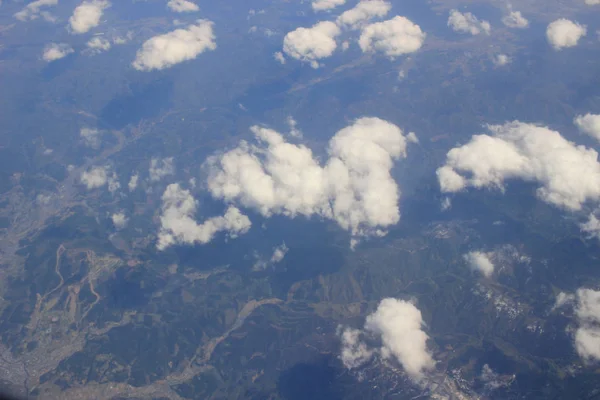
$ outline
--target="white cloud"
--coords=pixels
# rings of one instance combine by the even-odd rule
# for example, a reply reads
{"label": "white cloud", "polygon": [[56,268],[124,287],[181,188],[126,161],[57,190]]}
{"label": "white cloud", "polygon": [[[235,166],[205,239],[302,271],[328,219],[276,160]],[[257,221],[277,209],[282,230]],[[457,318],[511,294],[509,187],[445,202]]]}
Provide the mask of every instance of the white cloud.
{"label": "white cloud", "polygon": [[546,31],[546,37],[551,46],[556,50],[560,50],[564,48],[572,47],[576,46],[581,37],[585,36],[587,33],[587,29],[585,25],[581,25],[567,19],[563,18],[556,20],[549,24]]}
{"label": "white cloud", "polygon": [[401,16],[397,16],[387,21],[380,22],[369,25],[364,28],[359,39],[359,44],[363,52],[379,51],[392,58],[405,54],[415,52],[421,48],[426,36],[419,27],[407,18]]}
{"label": "white cloud", "polygon": [[283,244],[275,248],[274,249],[273,253],[270,260],[273,264],[281,262],[284,258],[288,251],[289,250],[287,246],[286,246],[284,242]]}
{"label": "white cloud", "polygon": [[177,184],[170,184],[166,189],[162,197],[162,212],[160,217],[161,227],[158,236],[157,249],[163,250],[172,245],[179,244],[205,244],[211,241],[218,232],[226,232],[230,238],[234,238],[247,232],[251,226],[250,220],[235,207],[229,207],[224,215],[211,218],[199,225],[193,218],[198,204],[189,191],[183,189]]}
{"label": "white cloud", "polygon": [[319,11],[330,10],[342,5],[346,4],[346,0],[312,0],[312,8],[315,12]]}
{"label": "white cloud", "polygon": [[491,134],[474,135],[467,144],[448,151],[446,165],[438,169],[437,174],[442,192],[456,192],[469,187],[481,188],[485,187],[503,189],[505,181],[511,179],[519,179],[540,184],[537,194],[540,199],[551,204],[571,210],[579,210],[586,201],[600,201],[600,165],[598,161],[598,154],[595,150],[576,145],[566,140],[557,132],[545,127],[515,121],[501,125],[487,126]]}
{"label": "white cloud", "polygon": [[168,158],[160,159],[155,158],[151,159],[149,170],[149,174],[151,182],[155,182],[159,181],[166,176],[175,174],[175,168],[173,162],[173,156]]}
{"label": "white cloud", "polygon": [[135,69],[142,71],[161,70],[185,61],[194,59],[199,55],[207,51],[216,49],[215,36],[213,32],[213,22],[206,20],[198,20],[196,24],[190,25],[184,29],[177,29],[168,33],[152,37],[143,44],[141,49],[137,52],[135,61],[132,64]]}
{"label": "white cloud", "polygon": [[373,350],[369,349],[365,342],[361,340],[361,335],[364,335],[363,331],[356,329],[338,327],[338,334],[341,339],[341,353],[340,357],[345,367],[350,369],[359,367],[369,360],[373,356],[374,352]]}
{"label": "white cloud", "polygon": [[136,174],[132,175],[128,183],[128,188],[130,192],[134,191],[137,187],[139,178],[139,176],[136,172]]}
{"label": "white cloud", "polygon": [[[43,7],[47,7],[54,6],[58,4],[58,0],[35,0],[30,3],[26,6],[20,11],[14,14],[15,18],[21,21],[33,20],[36,19],[43,13],[40,9]],[[46,16],[45,19],[49,19]]]}
{"label": "white cloud", "polygon": [[286,63],[286,61],[284,56],[282,52],[275,52],[273,56],[274,56],[274,59],[280,63],[282,65]]}
{"label": "white cloud", "polygon": [[329,57],[333,54],[337,47],[336,38],[341,32],[339,28],[335,23],[328,21],[316,23],[312,28],[306,28],[302,27],[286,34],[283,43],[283,49],[284,53],[293,58],[305,62],[309,62],[313,68],[319,68],[318,60]]}
{"label": "white cloud", "polygon": [[598,5],[600,4],[600,0],[585,0],[585,4],[588,5]]}
{"label": "white cloud", "polygon": [[113,224],[117,230],[120,230],[126,227],[128,220],[128,219],[123,212],[118,212],[120,213],[116,213],[112,214],[111,219],[113,223]]}
{"label": "white cloud", "polygon": [[452,206],[452,202],[450,198],[448,197],[444,197],[446,198],[442,199],[440,207],[442,211],[445,211],[451,208]]}
{"label": "white cloud", "polygon": [[128,31],[125,36],[116,36],[112,39],[114,44],[117,45],[122,45],[130,41],[133,37],[133,33],[132,31]]}
{"label": "white cloud", "polygon": [[109,178],[107,167],[94,167],[89,170],[82,173],[81,177],[81,181],[87,188],[89,190],[97,188],[104,186],[107,182]]}
{"label": "white cloud", "polygon": [[108,176],[108,189],[110,193],[113,193],[120,189],[120,182],[118,181],[118,177],[116,173],[112,171],[112,174]]}
{"label": "white cloud", "polygon": [[507,64],[511,62],[511,60],[507,55],[503,54],[498,54],[495,59],[494,62],[496,65],[501,66],[507,65]]}
{"label": "white cloud", "polygon": [[42,57],[45,62],[51,62],[65,57],[70,54],[74,52],[73,48],[69,45],[65,43],[61,43],[59,44],[55,43],[51,43],[45,47]]}
{"label": "white cloud", "polygon": [[572,294],[568,294],[564,292],[560,292],[557,296],[556,299],[555,304],[552,309],[555,309],[560,308],[567,304],[573,303],[575,300],[575,296]]}
{"label": "white cloud", "polygon": [[341,26],[353,29],[358,29],[366,23],[374,18],[381,18],[387,15],[391,8],[391,4],[389,2],[382,0],[361,0],[355,7],[342,13],[337,19],[337,23]]}
{"label": "white cloud", "polygon": [[517,11],[510,11],[508,15],[504,16],[502,19],[503,24],[511,28],[525,28],[529,26],[529,22],[526,18],[522,16],[521,12]]}
{"label": "white cloud", "polygon": [[[395,358],[411,378],[418,381],[423,378],[425,372],[434,368],[435,362],[427,346],[428,335],[422,329],[424,324],[420,310],[413,304],[409,302],[392,298],[386,298],[381,301],[376,311],[368,316],[365,323],[364,332],[373,336],[380,340],[382,344],[377,352],[385,359]],[[342,360],[347,368],[354,368],[359,366],[370,358],[373,353],[360,339],[361,331],[346,329],[342,335]]]}
{"label": "white cloud", "polygon": [[351,125],[339,131],[329,142],[329,158],[325,166],[321,167],[308,147],[287,143],[282,135],[273,130],[256,126],[251,128],[261,147],[242,142],[240,146],[222,155],[209,158],[207,165],[209,169],[208,188],[213,196],[229,202],[236,201],[259,212],[266,217],[276,214],[281,214],[291,217],[316,215],[336,221],[342,228],[349,231],[354,239],[364,236],[385,235],[384,229],[399,222],[400,216],[398,205],[400,191],[390,172],[395,160],[405,157],[407,141],[399,127],[377,118],[360,118]]}
{"label": "white cloud", "polygon": [[259,257],[254,264],[252,269],[255,271],[263,270],[270,266],[271,266],[280,262],[284,259],[289,249],[284,242],[282,245],[273,248],[273,252],[270,259],[266,260]]}
{"label": "white cloud", "polygon": [[289,132],[291,137],[298,138],[302,138],[303,134],[301,130],[297,128],[297,122],[293,117],[289,116],[288,117],[286,121],[290,130]]}
{"label": "white cloud", "polygon": [[84,142],[85,146],[96,149],[100,146],[101,140],[101,133],[98,129],[85,127],[80,129],[80,136]]}
{"label": "white cloud", "polygon": [[588,113],[588,114],[578,116],[574,119],[574,123],[581,132],[586,134],[600,141],[600,115],[592,114]]}
{"label": "white cloud", "polygon": [[575,311],[578,321],[579,326],[575,334],[575,346],[578,353],[585,361],[600,360],[600,291],[588,289],[578,289],[576,294],[577,298],[577,304]]}
{"label": "white cloud", "polygon": [[107,51],[111,48],[111,44],[109,40],[105,39],[106,38],[96,36],[91,39],[87,42],[87,47],[95,53],[99,53],[103,51]]}
{"label": "white cloud", "polygon": [[169,0],[167,5],[172,11],[181,13],[188,12],[196,12],[200,9],[198,5],[191,1],[187,0]]}
{"label": "white cloud", "polygon": [[581,230],[586,233],[593,237],[600,239],[600,222],[594,214],[590,214],[587,222],[580,225]]}
{"label": "white cloud", "polygon": [[76,7],[69,21],[72,32],[79,34],[86,33],[91,29],[99,25],[101,17],[102,17],[104,10],[110,6],[110,2],[106,0],[86,0]]}
{"label": "white cloud", "polygon": [[465,260],[469,265],[472,270],[480,272],[484,276],[488,278],[493,274],[494,270],[494,265],[489,257],[493,254],[491,253],[486,253],[478,251],[473,251],[464,255]]}
{"label": "white cloud", "polygon": [[488,21],[480,20],[471,13],[470,12],[462,13],[455,9],[452,9],[450,13],[448,21],[448,26],[452,28],[455,31],[461,33],[469,33],[472,35],[478,35],[482,33],[489,35],[491,31],[491,27]]}

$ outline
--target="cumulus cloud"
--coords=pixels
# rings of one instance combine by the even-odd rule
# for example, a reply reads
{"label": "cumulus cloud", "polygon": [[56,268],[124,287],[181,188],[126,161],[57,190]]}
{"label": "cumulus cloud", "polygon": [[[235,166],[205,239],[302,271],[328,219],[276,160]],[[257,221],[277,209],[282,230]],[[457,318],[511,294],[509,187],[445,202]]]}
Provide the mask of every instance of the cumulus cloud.
{"label": "cumulus cloud", "polygon": [[415,52],[421,48],[426,36],[419,27],[407,18],[401,16],[397,16],[390,20],[369,25],[364,28],[359,39],[359,44],[363,52],[368,52],[379,51],[392,58],[405,54]]}
{"label": "cumulus cloud", "polygon": [[128,183],[128,188],[130,192],[134,191],[137,187],[139,178],[139,176],[136,172],[136,174],[132,175]]}
{"label": "cumulus cloud", "polygon": [[590,215],[587,222],[580,225],[581,230],[586,233],[590,235],[590,237],[594,237],[600,239],[600,221],[594,214],[590,214]]}
{"label": "cumulus cloud", "polygon": [[[381,301],[376,311],[367,317],[364,328],[364,333],[372,336],[381,341],[381,347],[376,351],[385,359],[396,359],[411,378],[418,381],[423,378],[425,372],[434,368],[435,362],[427,346],[428,335],[422,329],[424,324],[420,310],[413,304],[409,302],[392,298],[386,298]],[[342,360],[347,368],[353,368],[359,366],[370,358],[373,353],[360,339],[361,332],[356,330],[345,330],[342,335]]]}
{"label": "cumulus cloud", "polygon": [[273,252],[270,259],[266,260],[259,257],[254,264],[252,269],[256,271],[263,270],[270,266],[274,265],[282,261],[289,250],[285,243],[281,245],[273,248]]}
{"label": "cumulus cloud", "polygon": [[101,133],[98,129],[85,127],[80,129],[80,136],[82,139],[85,146],[96,149],[100,146],[101,140]]}
{"label": "cumulus cloud", "polygon": [[277,213],[291,217],[316,215],[336,221],[342,228],[349,231],[355,240],[362,236],[385,235],[385,229],[397,223],[400,217],[398,205],[400,191],[390,172],[395,160],[405,157],[407,141],[400,128],[384,120],[364,117],[357,120],[351,125],[341,130],[330,140],[328,149],[329,159],[323,167],[306,146],[287,143],[281,134],[271,129],[255,126],[251,129],[261,146],[252,146],[243,141],[238,147],[222,155],[209,158],[207,165],[209,171],[208,188],[213,197],[230,202],[236,201],[245,206],[256,210],[266,217]]}
{"label": "cumulus cloud", "polygon": [[151,181],[155,182],[159,181],[166,176],[173,175],[175,174],[175,168],[173,162],[173,156],[168,158],[160,159],[155,158],[151,159],[149,170],[149,176]]}
{"label": "cumulus cloud", "polygon": [[107,167],[94,167],[89,170],[82,173],[81,177],[81,181],[87,188],[89,190],[97,188],[104,186],[108,182],[109,176]]}
{"label": "cumulus cloud", "polygon": [[301,130],[297,127],[297,122],[293,117],[289,116],[288,117],[286,121],[288,126],[290,130],[289,132],[291,137],[298,138],[302,138],[303,134]]}
{"label": "cumulus cloud", "polygon": [[346,0],[312,0],[312,8],[315,12],[320,11],[330,10],[342,5],[346,4]]}
{"label": "cumulus cloud", "polygon": [[585,4],[588,5],[598,5],[600,4],[600,0],[585,0]]}
{"label": "cumulus cloud", "polygon": [[538,183],[537,196],[544,201],[569,210],[580,210],[586,201],[600,201],[600,165],[598,161],[598,154],[595,150],[580,146],[566,140],[557,132],[545,127],[515,121],[501,125],[487,126],[491,134],[474,135],[467,144],[448,151],[446,164],[436,171],[442,192],[456,192],[469,187],[482,188],[486,187],[504,189],[505,180],[518,179]]}
{"label": "cumulus cloud", "polygon": [[205,244],[211,241],[218,232],[226,232],[230,238],[234,238],[247,232],[251,226],[250,220],[235,207],[229,207],[223,216],[213,217],[198,225],[194,218],[197,206],[197,202],[188,190],[182,189],[179,184],[170,184],[166,189],[162,197],[162,212],[160,218],[161,226],[158,236],[157,249],[162,250],[176,244]]}
{"label": "cumulus cloud", "polygon": [[473,251],[464,255],[465,260],[473,271],[477,271],[487,278],[491,277],[494,271],[494,265],[489,257],[494,253],[486,253],[478,251]]}
{"label": "cumulus cloud", "polygon": [[101,17],[102,17],[104,10],[110,6],[110,2],[106,0],[86,0],[76,7],[72,15],[69,20],[70,27],[73,33],[82,34],[99,25]]}
{"label": "cumulus cloud", "polygon": [[188,12],[195,12],[199,11],[199,6],[193,2],[188,0],[169,0],[167,5],[172,11],[181,13]]}
{"label": "cumulus cloud", "polygon": [[342,13],[337,19],[337,22],[340,26],[352,29],[358,29],[371,20],[375,18],[382,18],[387,15],[391,8],[391,4],[389,2],[382,0],[361,0],[355,7]]}
{"label": "cumulus cloud", "polygon": [[113,224],[117,230],[120,230],[126,227],[128,220],[124,213],[122,212],[118,212],[120,213],[116,213],[112,214],[111,219],[113,223]]}
{"label": "cumulus cloud", "polygon": [[588,114],[578,116],[574,119],[574,123],[579,130],[581,132],[590,136],[599,141],[600,141],[600,115],[592,114],[588,113]]}
{"label": "cumulus cloud", "polygon": [[497,55],[494,61],[494,63],[498,66],[502,66],[507,65],[511,61],[509,57],[507,55],[503,54],[498,54],[500,55]]}
{"label": "cumulus cloud", "polygon": [[194,24],[190,25],[184,29],[177,29],[168,33],[155,36],[147,40],[137,52],[135,61],[132,64],[135,69],[142,71],[161,70],[185,61],[194,59],[199,55],[207,51],[216,49],[215,36],[213,32],[213,22],[206,20],[199,20]]}
{"label": "cumulus cloud", "polygon": [[285,57],[284,56],[282,52],[275,52],[273,56],[275,60],[282,64],[282,65],[286,63]]}
{"label": "cumulus cloud", "polygon": [[[49,7],[54,6],[58,4],[58,0],[35,0],[30,3],[21,10],[13,15],[15,18],[21,21],[33,20],[38,18],[40,15],[44,17],[45,13],[40,10],[44,7]],[[46,16],[45,19],[49,19]]]}
{"label": "cumulus cloud", "polygon": [[313,68],[318,68],[319,64],[318,60],[329,57],[333,54],[337,47],[335,38],[341,33],[340,29],[335,23],[328,21],[316,23],[312,28],[301,27],[285,35],[283,43],[283,49],[284,53],[293,58],[305,62],[309,62]]}
{"label": "cumulus cloud", "polygon": [[74,52],[73,48],[69,45],[65,43],[51,43],[45,47],[42,57],[45,62],[50,62],[61,59]]}
{"label": "cumulus cloud", "polygon": [[110,41],[102,37],[100,37],[96,36],[88,41],[86,45],[93,53],[99,53],[104,51],[108,51],[111,47],[111,45]]}
{"label": "cumulus cloud", "polygon": [[341,339],[341,353],[340,357],[345,367],[350,369],[359,367],[368,361],[374,355],[374,350],[369,349],[366,343],[360,338],[364,334],[362,330],[338,327],[338,334]]}
{"label": "cumulus cloud", "polygon": [[549,24],[546,31],[546,37],[551,46],[556,50],[560,50],[564,48],[572,47],[576,46],[579,40],[587,34],[587,29],[585,25],[581,25],[565,18],[556,20]]}
{"label": "cumulus cloud", "polygon": [[575,301],[575,297],[573,294],[569,294],[564,292],[560,292],[557,296],[556,299],[555,304],[553,307],[553,309],[561,308],[565,305],[573,303]]}
{"label": "cumulus cloud", "polygon": [[455,9],[451,10],[447,24],[451,28],[455,31],[461,33],[468,33],[472,35],[478,35],[482,33],[489,35],[491,31],[491,27],[489,22],[484,20],[480,20],[471,13],[470,12],[462,13]]}
{"label": "cumulus cloud", "polygon": [[577,353],[586,361],[600,360],[600,291],[582,288],[577,290],[576,296],[577,298],[577,304],[575,309],[575,313],[577,317],[579,326],[575,333],[575,345]]}
{"label": "cumulus cloud", "polygon": [[510,11],[508,15],[504,16],[502,19],[503,24],[511,28],[525,28],[529,26],[529,22],[526,18],[522,16],[521,12],[517,11]]}

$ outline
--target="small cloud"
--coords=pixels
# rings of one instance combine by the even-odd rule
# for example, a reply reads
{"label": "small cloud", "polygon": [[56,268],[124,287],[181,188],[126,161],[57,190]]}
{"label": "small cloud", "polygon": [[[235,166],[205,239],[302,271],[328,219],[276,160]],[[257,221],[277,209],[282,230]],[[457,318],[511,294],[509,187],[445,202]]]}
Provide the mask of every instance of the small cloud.
{"label": "small cloud", "polygon": [[116,213],[112,214],[111,219],[113,223],[113,224],[117,230],[121,230],[125,228],[127,224],[128,220],[128,219],[123,212],[118,212],[120,213]]}
{"label": "small cloud", "polygon": [[508,64],[512,61],[511,60],[507,55],[503,54],[499,54],[495,57],[494,62],[497,66],[503,66]]}
{"label": "small cloud", "polygon": [[546,37],[551,46],[556,50],[562,50],[562,49],[576,46],[579,40],[587,34],[587,29],[585,25],[581,25],[565,18],[561,18],[549,24],[546,31]]}
{"label": "small cloud", "polygon": [[297,122],[293,117],[289,116],[288,117],[286,121],[288,126],[290,130],[289,132],[290,136],[294,137],[295,138],[302,138],[303,136],[302,132],[298,129],[297,124]]}
{"label": "small cloud", "polygon": [[72,15],[69,20],[71,31],[76,34],[82,34],[99,25],[103,13],[106,8],[110,7],[110,3],[106,0],[86,0],[76,7]]}
{"label": "small cloud", "polygon": [[135,175],[132,175],[128,183],[128,188],[130,192],[134,191],[137,188],[139,176],[138,174],[133,174]]}
{"label": "small cloud", "polygon": [[288,56],[301,61],[310,63],[313,68],[317,68],[320,66],[318,61],[331,56],[337,48],[336,37],[342,33],[339,28],[335,23],[328,21],[316,23],[312,28],[298,28],[285,36],[283,43],[283,51]]}
{"label": "small cloud", "polygon": [[346,0],[312,0],[312,7],[313,11],[317,12],[320,11],[326,11],[331,10],[346,3]]}
{"label": "small cloud", "polygon": [[74,52],[73,48],[69,45],[65,43],[51,43],[45,47],[42,57],[44,61],[49,62],[55,61],[61,59]]}
{"label": "small cloud", "polygon": [[510,28],[519,28],[521,29],[529,27],[529,22],[526,18],[522,16],[521,12],[517,11],[513,11],[511,10],[508,15],[505,16],[501,19],[504,25]]}
{"label": "small cloud", "polygon": [[442,211],[445,211],[451,208],[452,206],[451,200],[449,197],[445,197],[442,201],[440,207]]}
{"label": "small cloud", "polygon": [[584,133],[597,140],[600,141],[600,115],[587,113],[587,114],[578,116],[574,119],[574,123],[580,132]]}
{"label": "small cloud", "polygon": [[391,9],[391,5],[389,2],[382,0],[361,0],[355,7],[342,13],[337,19],[337,24],[342,27],[350,29],[359,29],[371,20],[375,18],[382,18],[386,16]]}
{"label": "small cloud", "polygon": [[491,277],[494,271],[494,265],[490,258],[493,253],[486,253],[478,251],[473,251],[463,256],[465,261],[469,264],[469,266],[473,271],[477,271],[487,278]]}
{"label": "small cloud", "polygon": [[104,186],[107,182],[109,178],[107,170],[107,167],[94,167],[89,170],[82,173],[81,178],[81,182],[86,186],[88,190],[95,189]]}
{"label": "small cloud", "polygon": [[100,53],[104,51],[108,51],[111,47],[111,45],[110,41],[104,38],[100,37],[97,36],[89,40],[86,45],[93,53]]}
{"label": "small cloud", "polygon": [[96,149],[100,146],[101,142],[101,133],[98,129],[85,127],[80,129],[80,136],[83,141],[85,146]]}
{"label": "small cloud", "polygon": [[153,158],[151,161],[149,171],[150,180],[153,182],[159,181],[166,176],[175,174],[175,168],[173,162],[173,156],[168,158],[161,159]]}
{"label": "small cloud", "polygon": [[[424,377],[426,372],[432,370],[435,366],[435,362],[430,351],[427,347],[428,336],[423,330],[424,323],[420,310],[413,304],[409,302],[392,298],[386,298],[381,301],[376,311],[367,317],[363,331],[348,329],[342,331],[342,360],[347,368],[355,368],[363,364],[371,358],[373,354],[377,353],[384,359],[395,359],[403,368],[410,378],[416,381],[421,381]],[[381,347],[377,349],[369,349],[365,343],[360,339],[360,335],[369,335],[381,342]]]}
{"label": "small cloud", "polygon": [[415,52],[421,48],[426,36],[419,27],[407,18],[401,16],[397,16],[392,19],[387,21],[375,23],[367,26],[363,29],[359,39],[359,44],[363,52],[371,52],[378,51],[383,53],[390,58],[394,58],[406,54]]}
{"label": "small cloud", "polygon": [[193,2],[188,0],[170,0],[167,4],[168,8],[175,12],[181,13],[188,12],[196,12],[200,10],[199,6]]}
{"label": "small cloud", "polygon": [[281,245],[273,248],[273,252],[269,260],[265,260],[258,257],[251,270],[258,271],[263,270],[270,266],[272,266],[282,261],[289,250],[285,243]]}
{"label": "small cloud", "polygon": [[41,12],[41,8],[54,6],[58,4],[58,0],[37,0],[31,2],[20,11],[14,14],[14,17],[19,20],[22,21],[34,20],[41,16],[46,20],[50,19],[51,23],[53,18],[49,13],[42,11]]}
{"label": "small cloud", "polygon": [[193,218],[198,204],[189,191],[183,189],[177,184],[170,184],[166,189],[162,197],[162,212],[160,217],[161,225],[159,233],[157,246],[158,250],[163,250],[175,244],[205,244],[210,242],[218,232],[226,232],[230,238],[234,238],[247,232],[251,226],[250,220],[235,207],[229,207],[223,216],[210,218],[199,225]]}
{"label": "small cloud", "polygon": [[555,303],[553,307],[553,310],[560,308],[566,305],[571,304],[575,301],[575,295],[563,292],[561,292],[557,295]]}
{"label": "small cloud", "polygon": [[452,9],[450,13],[447,25],[457,33],[467,33],[473,35],[478,35],[482,33],[489,35],[491,31],[491,27],[489,22],[484,20],[480,20],[471,13],[470,12],[462,13],[455,9]]}
{"label": "small cloud", "polygon": [[165,34],[155,36],[147,40],[137,52],[135,61],[132,64],[135,69],[142,71],[161,70],[185,61],[194,59],[199,55],[207,51],[215,50],[217,46],[215,42],[215,36],[213,32],[213,22],[206,20],[199,20],[194,24],[190,25],[186,28],[180,28]]}
{"label": "small cloud", "polygon": [[286,63],[285,57],[284,56],[282,52],[277,52],[275,53],[274,54],[274,59],[280,63],[282,65]]}

